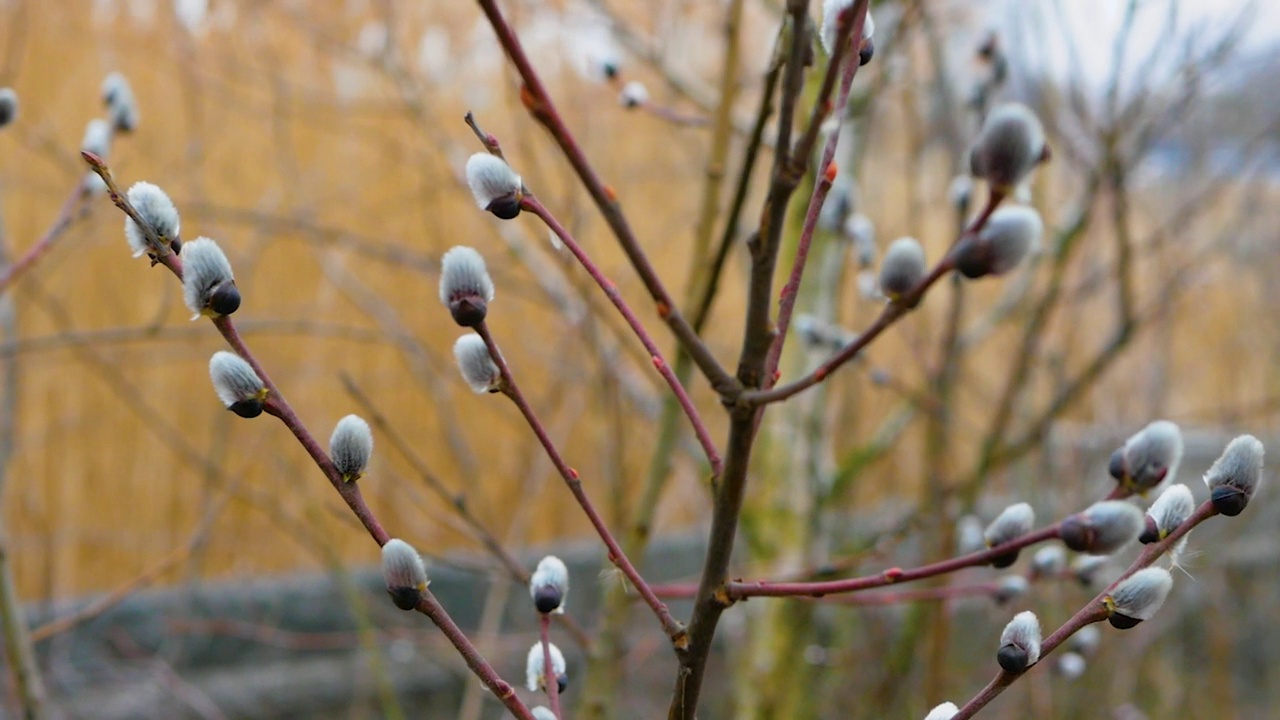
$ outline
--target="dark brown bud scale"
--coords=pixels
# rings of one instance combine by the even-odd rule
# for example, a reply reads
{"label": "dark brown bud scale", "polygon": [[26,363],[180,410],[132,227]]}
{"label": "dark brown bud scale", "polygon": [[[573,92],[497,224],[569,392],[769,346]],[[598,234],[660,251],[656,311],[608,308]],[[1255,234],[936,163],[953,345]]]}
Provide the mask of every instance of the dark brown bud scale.
{"label": "dark brown bud scale", "polygon": [[561,592],[555,587],[550,585],[544,585],[536,588],[534,600],[536,609],[541,613],[545,614],[552,612],[561,606],[563,599]]}
{"label": "dark brown bud scale", "polygon": [[1225,484],[1212,488],[1210,499],[1215,509],[1222,515],[1232,517],[1239,515],[1247,507],[1249,500],[1248,495],[1238,488]]}
{"label": "dark brown bud scale", "polygon": [[1002,646],[997,653],[997,660],[1002,669],[1010,673],[1017,674],[1025,671],[1028,666],[1029,660],[1029,656],[1026,650],[1012,643],[1009,643]]}
{"label": "dark brown bud scale", "polygon": [[1143,620],[1117,613],[1112,613],[1108,618],[1108,622],[1114,627],[1121,630],[1130,629],[1139,624]]}
{"label": "dark brown bud scale", "polygon": [[1017,561],[1019,554],[1018,549],[998,556],[991,560],[992,567],[999,569],[1010,567]]}
{"label": "dark brown bud scale", "polygon": [[519,215],[521,210],[521,197],[517,194],[510,194],[494,199],[485,209],[500,219],[508,220],[513,219]]}
{"label": "dark brown bud scale", "polygon": [[256,398],[250,398],[250,399],[238,401],[228,406],[228,410],[233,412],[240,417],[250,419],[257,417],[262,414],[264,407],[263,401]]}
{"label": "dark brown bud scale", "polygon": [[1143,544],[1150,544],[1158,541],[1161,539],[1158,525],[1156,520],[1149,515],[1144,518],[1144,527],[1141,533],[1138,537],[1139,542]]}
{"label": "dark brown bud scale", "polygon": [[451,299],[448,306],[454,320],[460,326],[473,328],[483,323],[487,314],[487,303],[480,295],[464,295]]}
{"label": "dark brown bud scale", "polygon": [[230,315],[238,309],[241,303],[241,296],[233,280],[220,283],[210,294],[208,303],[211,310],[220,315]]}
{"label": "dark brown bud scale", "polygon": [[405,611],[411,611],[416,608],[421,598],[421,591],[415,587],[398,587],[394,588],[388,588],[388,593],[391,598],[394,605],[398,608]]}

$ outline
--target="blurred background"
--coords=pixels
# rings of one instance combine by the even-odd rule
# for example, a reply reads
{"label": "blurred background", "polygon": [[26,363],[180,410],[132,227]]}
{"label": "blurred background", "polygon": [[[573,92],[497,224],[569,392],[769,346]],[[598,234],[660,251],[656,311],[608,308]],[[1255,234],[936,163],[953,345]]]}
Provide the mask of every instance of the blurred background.
{"label": "blurred background", "polygon": [[[138,127],[114,136],[107,161],[123,188],[143,179],[164,187],[181,211],[183,238],[214,237],[228,253],[245,301],[234,319],[250,346],[318,438],[349,412],[374,424],[375,457],[361,487],[385,527],[427,556],[439,597],[505,677],[518,685],[537,628],[520,577],[547,550],[572,561],[571,623],[553,631],[569,658],[571,717],[661,717],[676,667],[651,616],[627,603],[587,523],[513,407],[500,396],[475,396],[456,374],[450,349],[460,332],[438,300],[438,257],[452,245],[472,245],[485,256],[498,288],[488,321],[535,409],[646,576],[665,582],[696,580],[710,511],[709,468],[643,350],[583,271],[527,216],[505,224],[476,209],[460,171],[479,144],[462,119],[467,111],[500,140],[512,166],[603,267],[673,359],[676,345],[566,160],[520,103],[518,82],[477,5],[455,1],[0,0],[0,84],[17,90],[21,115],[0,133],[0,239],[10,262],[54,231],[53,248],[5,289],[0,315],[3,564],[24,607],[53,717],[488,718],[502,715],[438,632],[419,616],[401,617],[383,597],[376,549],[287,430],[267,416],[246,422],[223,410],[208,381],[207,359],[225,344],[207,321],[191,322],[173,276],[128,255],[121,214],[101,192],[77,201],[87,171],[78,154],[87,121],[104,116],[100,85],[110,71],[126,76],[138,100]],[[1044,119],[1054,157],[1023,190],[1047,223],[1039,252],[1014,275],[970,284],[939,282],[919,309],[828,382],[765,415],[733,570],[742,577],[870,573],[956,554],[966,516],[989,520],[1010,502],[1030,501],[1044,525],[1108,493],[1107,456],[1127,437],[1158,417],[1179,423],[1188,446],[1179,479],[1205,498],[1199,476],[1233,436],[1248,431],[1269,444],[1280,418],[1280,333],[1275,329],[1280,217],[1280,13],[1266,3],[1195,0],[874,1],[875,55],[855,81],[836,184],[821,225],[781,374],[795,378],[876,317],[877,249],[908,234],[939,259],[986,188],[967,189],[965,152],[987,108],[1018,99]],[[515,0],[502,4],[585,152],[614,191],[669,289],[690,309],[703,297],[707,259],[724,236],[731,250],[703,334],[724,365],[738,358],[748,260],[742,241],[757,222],[772,155],[768,146],[748,186],[739,229],[724,229],[783,13],[782,0]],[[1071,578],[1042,580],[1005,605],[983,590],[1003,575],[983,567],[941,581],[978,590],[965,600],[848,604],[753,600],[727,612],[703,705],[706,718],[915,718],[945,699],[962,704],[991,678],[998,631],[1016,610],[1035,609],[1050,630],[1097,592]],[[984,712],[996,718],[1270,717],[1278,699],[1277,509],[1266,489],[1242,517],[1210,521],[1181,556],[1172,603],[1153,620],[1083,650],[1084,674],[1037,669]],[[687,385],[719,443],[728,425],[714,392],[696,376]],[[787,271],[810,181],[798,191],[780,265]],[[5,671],[0,714],[21,718],[20,692]],[[619,95],[642,82],[648,99],[629,109]],[[825,59],[819,48],[805,97],[813,98]],[[727,32],[737,32],[737,52],[726,70]],[[726,87],[728,131],[715,129]],[[1128,566],[1129,550],[1094,581]]]}

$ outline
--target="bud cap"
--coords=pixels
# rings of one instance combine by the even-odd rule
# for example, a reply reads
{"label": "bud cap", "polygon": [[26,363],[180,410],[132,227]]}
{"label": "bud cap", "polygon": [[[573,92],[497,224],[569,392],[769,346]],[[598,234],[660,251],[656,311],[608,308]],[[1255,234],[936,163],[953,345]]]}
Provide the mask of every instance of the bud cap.
{"label": "bud cap", "polygon": [[368,422],[353,414],[344,417],[337,423],[330,439],[330,457],[344,481],[351,482],[361,477],[369,462],[373,447],[373,438]]}
{"label": "bud cap", "polygon": [[473,391],[479,394],[497,391],[501,382],[500,371],[490,354],[485,342],[479,335],[473,333],[459,337],[454,346],[454,356],[463,377]]}

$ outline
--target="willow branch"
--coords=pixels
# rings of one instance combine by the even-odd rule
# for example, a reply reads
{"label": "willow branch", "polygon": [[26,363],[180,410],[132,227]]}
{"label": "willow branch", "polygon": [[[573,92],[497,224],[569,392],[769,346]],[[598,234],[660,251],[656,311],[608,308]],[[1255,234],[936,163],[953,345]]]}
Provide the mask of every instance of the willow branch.
{"label": "willow branch", "polygon": [[615,191],[601,180],[558,112],[551,97],[525,53],[521,43],[494,0],[478,0],[479,5],[494,29],[496,36],[524,83],[520,96],[533,117],[547,129],[583,183],[655,303],[658,314],[666,323],[714,388],[722,395],[736,392],[737,382],[721,365],[681,313],[641,246],[623,212]]}
{"label": "willow branch", "polygon": [[622,297],[615,284],[605,276],[571,235],[546,207],[530,194],[525,196],[521,203],[522,207],[538,216],[560,239],[599,286],[632,329],[650,355],[653,365],[668,384],[684,412],[688,417],[699,443],[707,457],[714,475],[719,476],[724,468],[718,450],[693,402],[641,322]]}
{"label": "willow branch", "polygon": [[676,648],[682,648],[687,643],[687,634],[684,627],[674,619],[666,605],[655,595],[623,551],[582,487],[577,471],[568,465],[550,438],[541,422],[525,399],[486,324],[482,322],[474,328],[483,340],[501,375],[500,391],[516,405],[547,454],[608,550],[609,559],[628,579],[653,612]]}

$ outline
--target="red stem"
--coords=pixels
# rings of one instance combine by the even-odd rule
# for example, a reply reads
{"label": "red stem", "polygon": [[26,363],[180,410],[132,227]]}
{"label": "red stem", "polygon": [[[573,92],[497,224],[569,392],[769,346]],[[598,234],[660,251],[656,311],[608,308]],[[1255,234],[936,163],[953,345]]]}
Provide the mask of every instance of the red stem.
{"label": "red stem", "polygon": [[517,406],[571,492],[608,549],[609,561],[621,570],[652,610],[676,648],[683,648],[687,643],[687,632],[683,625],[674,619],[666,605],[654,595],[648,584],[631,563],[584,491],[577,472],[566,463],[521,392],[486,324],[482,322],[474,328],[484,341],[492,358],[498,366],[502,380],[501,391]]}
{"label": "red stem", "polygon": [[989,564],[991,560],[1028,546],[1058,537],[1060,522],[1042,529],[1026,534],[1003,544],[978,552],[910,569],[890,568],[875,575],[831,581],[813,582],[778,582],[756,581],[752,582],[732,581],[725,584],[724,593],[729,601],[761,596],[774,597],[821,597],[833,594],[855,592],[933,577],[957,571],[965,568]]}
{"label": "red stem", "polygon": [[358,482],[345,482],[327,453],[300,419],[238,334],[229,315],[213,318],[213,323],[229,344],[255,371],[269,392],[264,409],[270,414],[278,418],[293,434],[369,533],[380,546],[385,544],[390,538],[362,497]]}
{"label": "red stem", "polygon": [[[326,453],[296,414],[238,334],[229,316],[217,316],[212,322],[229,344],[253,369],[269,392],[265,410],[282,421],[303,446],[379,546],[384,545],[390,538],[364,500],[357,482],[345,482]],[[468,666],[515,716],[524,720],[533,720],[532,712],[516,697],[511,685],[501,679],[433,596],[424,589],[416,609],[430,618],[457,649]],[[155,232],[118,189],[109,169],[101,159],[91,153],[81,153],[88,164],[106,183],[111,200],[127,215],[135,220],[155,245]],[[178,254],[163,251],[153,262],[166,266],[181,282],[183,276],[182,262]]]}
{"label": "red stem", "polygon": [[484,659],[462,631],[430,592],[424,589],[416,609],[431,619],[458,651],[470,669],[514,716],[523,720],[535,720],[532,712],[517,696],[512,686],[501,678],[493,668]]}
{"label": "red stem", "polygon": [[595,203],[657,306],[658,314],[663,318],[699,368],[721,395],[730,394],[740,389],[740,383],[724,369],[681,313],[641,247],[617,200],[616,193],[601,180],[558,112],[550,96],[524,51],[518,38],[498,7],[496,0],[477,0],[493,28],[498,40],[524,82],[521,97],[530,113],[545,127],[559,146]]}
{"label": "red stem", "polygon": [[[750,406],[759,406],[785,400],[821,382],[841,366],[855,357],[880,334],[904,316],[919,303],[930,287],[954,268],[955,259],[950,251],[916,287],[896,301],[887,304],[875,321],[854,340],[829,359],[802,377],[790,383],[767,390],[747,391],[739,396],[738,403]],[[985,208],[962,234],[961,238],[980,231],[1003,198],[1003,194],[993,191]]]}
{"label": "red stem", "polygon": [[[777,336],[767,354],[764,377],[765,387],[771,387],[779,364],[788,329],[797,299],[802,278],[822,207],[833,183],[834,173],[828,176],[838,143],[840,130],[845,118],[851,87],[860,65],[857,55],[847,59],[836,103],[835,127],[830,131],[816,175],[816,180],[798,241],[795,259],[787,282],[781,290],[777,322]],[[849,15],[840,18],[839,40],[828,68],[824,85],[810,122],[811,133],[821,122],[823,115],[820,109],[824,107],[829,93],[826,84],[837,73],[837,66],[849,45],[847,28]],[[863,10],[853,22],[852,35],[860,38],[866,15],[864,6]],[[809,159],[801,157],[792,159],[806,164]]]}
{"label": "red stem", "polygon": [[15,279],[31,267],[48,252],[67,229],[71,226],[75,219],[75,213],[80,204],[87,196],[83,180],[80,180],[64,202],[54,223],[27,251],[23,256],[8,266],[0,276],[0,295],[4,292]]}
{"label": "red stem", "polygon": [[724,467],[719,452],[696,408],[693,404],[687,392],[641,322],[622,297],[616,286],[586,254],[572,236],[544,205],[531,195],[526,195],[521,206],[538,216],[560,239],[603,291],[627,322],[648,352],[655,367],[670,387],[682,409],[689,419],[699,443],[707,456],[714,476],[719,477]]}
{"label": "red stem", "polygon": [[540,632],[544,661],[544,677],[551,710],[557,719],[561,718],[561,712],[559,698],[558,678],[554,670],[550,649],[549,633],[550,615],[543,612],[540,616]]}
{"label": "red stem", "polygon": [[[1041,643],[1041,660],[1084,626],[1107,619],[1108,614],[1103,601],[1118,585],[1138,571],[1151,565],[1188,533],[1205,520],[1218,514],[1211,501],[1205,501],[1190,517],[1164,539],[1146,546],[1137,559],[1122,574]],[[952,720],[967,720],[988,704],[1022,675],[1011,675],[1001,670],[989,684],[962,707]]]}

